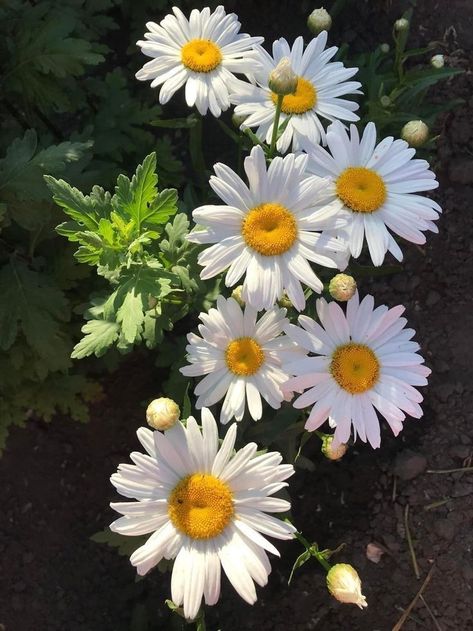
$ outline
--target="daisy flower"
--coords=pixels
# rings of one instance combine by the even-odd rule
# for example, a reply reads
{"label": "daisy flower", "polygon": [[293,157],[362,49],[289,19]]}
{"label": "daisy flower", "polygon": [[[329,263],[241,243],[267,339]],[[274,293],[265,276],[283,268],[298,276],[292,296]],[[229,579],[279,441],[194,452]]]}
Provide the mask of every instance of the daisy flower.
{"label": "daisy flower", "polygon": [[258,310],[271,308],[284,292],[299,311],[306,305],[301,281],[317,292],[322,292],[323,284],[307,261],[311,261],[323,266],[343,269],[346,265],[346,244],[340,239],[315,232],[324,229],[335,230],[345,225],[346,220],[340,217],[338,204],[326,204],[326,181],[305,173],[307,156],[290,154],[283,158],[276,157],[267,169],[263,149],[257,145],[243,163],[249,182],[249,188],[234,171],[220,162],[214,166],[216,176],[210,177],[210,185],[227,206],[205,205],[193,211],[193,219],[205,229],[193,232],[187,237],[191,241],[202,244],[215,243],[200,254],[197,262],[204,267],[200,277],[207,280],[228,268],[225,281],[228,287],[233,286],[246,273],[242,293],[243,299]]}
{"label": "daisy flower", "polygon": [[152,59],[137,72],[136,78],[144,81],[151,80],[151,88],[161,86],[159,97],[160,103],[166,104],[177,90],[185,84],[185,96],[187,104],[190,108],[195,104],[200,114],[205,115],[208,109],[217,117],[230,106],[229,91],[235,79],[233,72],[242,73],[250,72],[254,67],[254,61],[246,55],[256,45],[263,41],[263,37],[253,37],[239,32],[241,26],[235,14],[227,14],[221,5],[212,14],[207,6],[201,11],[193,9],[188,20],[177,6],[172,8],[174,15],[169,14],[158,24],[149,21],[146,25],[149,31],[145,35],[145,39],[137,42],[144,54]]}
{"label": "daisy flower", "polygon": [[185,617],[190,620],[196,618],[203,598],[208,605],[215,605],[220,595],[221,566],[237,593],[251,605],[257,600],[255,585],[265,586],[271,569],[266,550],[278,556],[278,551],[265,535],[280,539],[292,539],[295,527],[265,513],[286,512],[291,507],[288,501],[270,496],[287,485],[286,481],[294,472],[292,465],[281,465],[282,457],[277,451],[256,456],[257,445],[251,442],[234,454],[236,423],[230,427],[220,447],[216,423],[209,410],[203,409],[201,431],[193,417],[189,417],[186,428],[179,422],[164,434],[141,427],[136,434],[147,453],[133,452],[130,456],[134,464],[121,464],[110,480],[121,495],[138,501],[112,503],[111,507],[123,516],[109,525],[112,531],[131,536],[150,534],[146,542],[132,554],[130,561],[140,575],[144,575],[163,559],[175,559],[172,571],[171,586],[172,601],[183,608]]}
{"label": "daisy flower", "polygon": [[227,423],[234,417],[238,422],[243,418],[247,402],[250,415],[256,421],[262,417],[262,396],[274,410],[279,408],[284,397],[280,387],[289,377],[281,368],[282,363],[293,361],[307,354],[282,333],[288,322],[285,309],[274,308],[267,312],[257,321],[257,311],[248,305],[242,310],[235,299],[218,296],[217,308],[210,309],[209,314],[201,313],[199,331],[202,337],[192,333],[188,335],[189,344],[186,348],[190,364],[180,369],[181,374],[192,377],[206,375],[193,391],[198,395],[196,408],[209,407],[225,397],[220,416],[220,423]]}
{"label": "daisy flower", "polygon": [[365,235],[373,264],[378,266],[383,263],[386,252],[390,251],[397,260],[402,261],[403,255],[390,231],[413,243],[424,244],[426,240],[423,231],[439,232],[434,222],[442,210],[435,201],[416,193],[437,188],[438,183],[426,160],[414,159],[415,151],[404,140],[387,137],[376,145],[376,128],[374,123],[368,123],[360,140],[356,127],[352,124],[349,133],[340,122],[335,122],[328,128],[327,137],[328,151],[319,146],[305,147],[310,155],[308,166],[309,172],[331,180],[332,201],[336,199],[349,218],[348,236],[350,253],[356,258],[361,254]]}
{"label": "daisy flower", "polygon": [[358,103],[340,97],[351,94],[360,94],[361,83],[354,81],[346,81],[358,72],[358,68],[345,68],[342,62],[330,62],[339,48],[333,47],[324,50],[327,42],[327,32],[323,31],[307,45],[305,52],[303,37],[296,38],[292,50],[284,37],[273,43],[273,58],[259,46],[252,54],[258,66],[252,69],[251,77],[256,86],[239,81],[238,88],[230,96],[232,103],[236,104],[235,115],[248,116],[244,122],[245,127],[257,127],[257,136],[269,143],[271,140],[277,97],[268,87],[269,76],[282,58],[288,58],[294,71],[298,76],[296,93],[284,96],[280,124],[290,117],[284,132],[278,140],[277,147],[281,153],[285,153],[292,141],[293,152],[301,147],[301,139],[307,138],[314,143],[325,142],[325,133],[321,118],[330,121],[340,119],[346,121],[356,121],[360,118],[354,113],[358,108]]}
{"label": "daisy flower", "polygon": [[423,365],[424,360],[417,352],[420,346],[411,340],[415,333],[414,329],[405,329],[406,319],[401,317],[405,307],[399,306],[389,309],[386,305],[375,308],[373,296],[367,296],[359,303],[358,293],[347,304],[346,316],[338,303],[317,300],[317,313],[322,326],[307,316],[299,316],[299,326],[288,325],[285,330],[288,336],[303,348],[317,355],[283,366],[293,376],[283,388],[293,391],[301,392],[308,389],[292,403],[297,408],[304,408],[314,404],[305,426],[308,431],[314,431],[328,419],[331,426],[335,427],[334,444],[347,443],[353,426],[354,439],[358,435],[363,442],[368,441],[374,449],[380,446],[380,425],[375,409],[386,419],[395,436],[401,431],[405,413],[419,419],[423,413],[419,403],[424,399],[414,386],[426,385],[430,369]]}

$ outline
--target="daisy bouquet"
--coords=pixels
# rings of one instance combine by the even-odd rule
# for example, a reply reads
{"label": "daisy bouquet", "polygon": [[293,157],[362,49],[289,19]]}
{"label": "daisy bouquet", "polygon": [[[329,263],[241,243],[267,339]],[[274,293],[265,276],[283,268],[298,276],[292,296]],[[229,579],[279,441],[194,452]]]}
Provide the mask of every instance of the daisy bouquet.
{"label": "daisy bouquet", "polygon": [[[263,38],[242,33],[237,16],[221,7],[193,9],[188,16],[176,7],[159,22],[148,22],[139,48],[148,59],[135,77],[151,84],[163,106],[183,96],[187,107],[196,109],[179,126],[191,128],[191,157],[205,183],[200,191],[192,186],[179,214],[173,191],[158,191],[155,159],[148,156],[131,181],[120,175],[114,196],[65,196],[63,184],[50,180],[56,201],[80,224],[79,207],[90,200],[89,233],[71,231],[70,222],[59,227],[63,234],[83,245],[79,256],[95,256],[103,275],[117,287],[109,300],[95,304],[75,356],[100,353],[113,342],[123,351],[141,340],[151,347],[165,343],[181,394],[152,401],[147,412],[148,427],[137,431],[144,452],[131,452],[131,464],[121,464],[110,481],[126,501],[110,504],[121,516],[109,526],[117,534],[136,538],[137,545],[129,560],[142,576],[164,561],[173,561],[170,587],[173,609],[203,630],[206,606],[219,601],[223,574],[246,603],[256,603],[258,587],[267,584],[272,558],[280,554],[273,540],[297,539],[304,549],[293,569],[314,557],[326,571],[328,591],[340,601],[366,607],[357,570],[346,564],[328,562],[334,552],[310,543],[292,521],[287,486],[296,465],[314,467],[300,451],[310,438],[322,439],[322,453],[332,461],[341,458],[356,440],[378,449],[386,432],[399,435],[408,417],[419,419],[423,416],[421,391],[430,373],[402,305],[384,305],[356,285],[363,272],[369,275],[392,257],[400,263],[409,244],[424,245],[428,232],[436,232],[441,208],[428,194],[439,185],[426,159],[415,156],[423,129],[415,124],[383,137],[386,119],[368,120],[362,105],[365,94],[357,66],[341,61],[337,46],[328,45],[329,14],[321,8],[308,18],[314,37],[298,37],[291,43],[282,37],[263,49]],[[218,128],[236,142],[237,156],[232,165],[217,161],[208,180],[194,130],[206,115],[215,118]],[[91,217],[112,238],[115,229],[127,246],[119,277],[110,273],[112,255],[104,246],[98,254],[91,254]],[[392,75],[403,82],[405,36],[396,31]],[[166,330],[186,315],[187,334],[169,344],[157,324],[167,321]],[[104,198],[111,205],[111,229],[100,203]],[[231,107],[237,131],[221,119]],[[375,65],[386,53],[381,47],[374,55]]]}

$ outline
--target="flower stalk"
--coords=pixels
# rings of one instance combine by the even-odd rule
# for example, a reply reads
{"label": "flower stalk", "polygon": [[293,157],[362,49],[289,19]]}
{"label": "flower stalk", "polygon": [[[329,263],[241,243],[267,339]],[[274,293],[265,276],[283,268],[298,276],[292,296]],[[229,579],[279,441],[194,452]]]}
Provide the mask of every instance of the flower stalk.
{"label": "flower stalk", "polygon": [[272,133],[269,155],[270,158],[274,157],[276,146],[279,127],[280,114],[281,114],[284,95],[279,94],[277,97],[276,109],[275,114]]}

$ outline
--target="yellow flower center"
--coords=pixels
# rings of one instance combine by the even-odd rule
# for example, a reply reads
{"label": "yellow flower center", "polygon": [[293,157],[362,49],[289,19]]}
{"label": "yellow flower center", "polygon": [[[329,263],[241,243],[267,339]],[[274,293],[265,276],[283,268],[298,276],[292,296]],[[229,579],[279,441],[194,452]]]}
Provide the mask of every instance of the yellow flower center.
{"label": "yellow flower center", "polygon": [[379,376],[379,363],[375,354],[368,346],[352,342],[338,347],[333,354],[330,369],[332,375],[341,388],[352,394],[360,394],[372,388],[378,380]]}
{"label": "yellow flower center", "polygon": [[[286,95],[283,97],[282,106],[282,112],[289,115],[292,114],[302,114],[314,108],[317,102],[317,93],[315,88],[309,81],[299,76],[297,86],[295,93]],[[271,93],[271,99],[276,104],[278,99],[278,95],[274,93]]]}
{"label": "yellow flower center", "polygon": [[225,359],[229,370],[234,374],[240,376],[249,376],[255,374],[261,368],[265,358],[264,353],[260,345],[253,339],[249,337],[243,337],[234,340],[229,344],[225,352]]}
{"label": "yellow flower center", "polygon": [[219,46],[210,40],[198,39],[193,39],[184,45],[181,50],[181,58],[182,62],[186,67],[195,72],[202,72],[207,73],[218,67],[222,60],[222,55]]}
{"label": "yellow flower center", "polygon": [[281,205],[276,203],[265,203],[251,209],[245,218],[242,225],[242,233],[247,245],[257,252],[265,256],[274,256],[282,254],[291,248],[297,237],[297,226],[296,221],[293,215],[288,209]]}
{"label": "yellow flower center", "polygon": [[341,173],[336,182],[336,192],[339,197],[352,211],[370,213],[376,211],[386,201],[386,188],[383,179],[373,170],[363,167],[348,167]]}
{"label": "yellow flower center", "polygon": [[173,490],[168,501],[168,514],[174,526],[181,532],[194,539],[207,539],[215,537],[222,533],[231,520],[234,514],[233,496],[229,486],[211,474],[195,473],[182,479]]}

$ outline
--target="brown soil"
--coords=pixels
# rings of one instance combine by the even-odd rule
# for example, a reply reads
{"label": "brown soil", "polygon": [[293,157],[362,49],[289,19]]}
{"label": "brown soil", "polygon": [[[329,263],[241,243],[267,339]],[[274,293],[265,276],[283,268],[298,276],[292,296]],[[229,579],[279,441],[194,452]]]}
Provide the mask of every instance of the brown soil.
{"label": "brown soil", "polygon": [[[406,631],[473,629],[473,473],[430,474],[427,470],[459,468],[473,457],[473,391],[471,281],[473,274],[473,192],[472,40],[473,8],[471,0],[419,1],[413,32],[418,42],[439,41],[439,49],[450,55],[450,63],[467,71],[436,93],[438,98],[462,97],[466,104],[445,117],[435,168],[442,184],[436,197],[444,207],[439,236],[430,235],[426,249],[409,248],[404,274],[363,285],[362,292],[373,291],[378,303],[404,304],[433,371],[424,406],[426,416],[420,421],[407,421],[399,440],[384,434],[382,448],[375,452],[358,443],[341,463],[319,462],[315,473],[299,472],[291,486],[295,520],[308,538],[333,549],[343,541],[348,545],[336,558],[357,566],[370,607],[363,611],[336,603],[326,592],[323,571],[313,562],[299,570],[290,589],[286,585],[291,563],[301,550],[295,542],[282,546],[283,560],[275,562],[270,581],[254,607],[245,606],[226,584],[220,605],[209,616],[209,629],[274,631],[301,630],[391,631],[412,600],[432,566],[432,579],[402,628]],[[181,625],[165,611],[163,601],[169,594],[169,578],[157,572],[139,583],[126,558],[120,558],[114,550],[89,541],[89,537],[109,524],[113,516],[107,504],[113,496],[109,476],[137,445],[134,433],[143,418],[142,403],[160,388],[152,354],[131,358],[117,374],[105,381],[106,399],[94,408],[91,422],[83,427],[60,418],[50,425],[32,421],[25,430],[13,430],[0,465],[0,555],[0,629],[10,631],[138,631],[177,628]],[[282,33],[290,38],[303,31],[309,3],[264,2],[265,24],[261,26],[262,7],[247,1],[238,3],[237,11],[247,31],[263,33],[269,40]],[[376,24],[376,39],[388,39],[391,20],[399,16],[399,8],[380,1],[361,4],[344,14],[341,36],[355,41]],[[404,516],[406,506],[421,578],[415,576],[405,536]],[[386,551],[377,565],[366,558],[366,546],[375,541]],[[393,473],[413,474],[416,462],[424,471],[404,481]]]}

